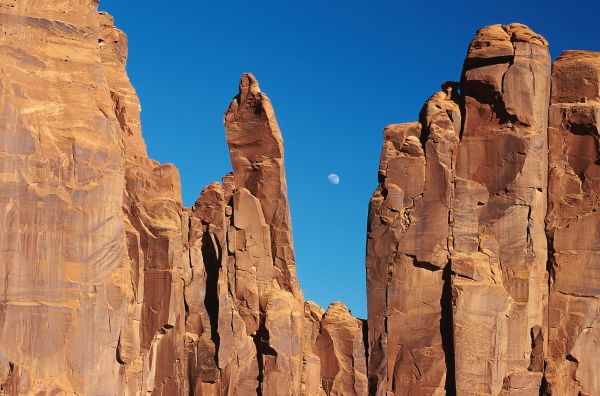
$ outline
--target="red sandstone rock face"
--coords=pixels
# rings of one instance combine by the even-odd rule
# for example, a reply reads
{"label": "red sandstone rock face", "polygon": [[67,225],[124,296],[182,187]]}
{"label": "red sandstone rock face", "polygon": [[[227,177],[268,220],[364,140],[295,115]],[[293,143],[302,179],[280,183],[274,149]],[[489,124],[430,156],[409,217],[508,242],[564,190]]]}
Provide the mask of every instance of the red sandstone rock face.
{"label": "red sandstone rock face", "polygon": [[322,396],[327,395],[323,389],[321,378],[321,362],[318,349],[315,345],[321,331],[321,321],[325,312],[322,308],[313,302],[305,302],[305,320],[304,329],[303,352],[303,368],[301,390],[301,395],[306,396],[315,395]]}
{"label": "red sandstone rock face", "polygon": [[[176,239],[181,232],[178,218],[181,207],[177,174],[173,167],[161,167],[147,159],[139,128],[139,105],[125,74],[126,49],[123,34],[112,27],[112,19],[96,12],[96,2],[2,1],[0,5],[2,24],[2,74],[0,79],[2,140],[3,237],[1,242],[3,287],[0,321],[3,333],[1,341],[4,389],[11,394],[32,394],[36,392],[94,394],[124,393],[128,387],[152,388],[150,376],[162,376],[150,357],[151,349],[166,344],[171,337],[158,332],[167,323],[175,324],[178,311],[169,309],[171,280],[165,286],[166,299],[150,316],[147,307],[152,298],[143,286],[154,281],[144,271],[151,266],[160,267],[166,278],[171,279],[173,263],[167,262],[165,249],[153,249],[151,242],[134,230],[145,223],[147,233],[160,228],[161,235],[154,236],[164,241]],[[129,224],[127,212],[135,206],[143,213],[135,213],[138,224]],[[147,184],[136,182],[134,174],[147,174]],[[161,250],[160,258],[148,260],[152,250]],[[169,355],[176,356],[178,349],[169,347]],[[169,371],[160,381],[167,386]],[[141,246],[132,249],[136,235]],[[162,342],[153,342],[154,336],[161,336]],[[155,202],[139,203],[153,197]]]}
{"label": "red sandstone rock face", "polygon": [[461,82],[465,117],[457,160],[456,179],[456,195],[453,213],[453,249],[451,260],[461,264],[452,267],[454,274],[452,281],[456,392],[460,394],[538,394],[543,368],[538,362],[532,363],[534,338],[543,325],[547,291],[546,267],[547,245],[544,229],[547,189],[547,110],[549,99],[550,58],[545,40],[522,25],[515,24],[506,26],[495,25],[480,29],[469,48]]}
{"label": "red sandstone rock face", "polygon": [[600,220],[598,216],[600,185],[600,168],[598,162],[598,147],[600,116],[600,53],[580,51],[566,51],[553,64],[552,93],[549,117],[550,168],[547,225],[547,234],[552,248],[550,290],[548,317],[548,345],[546,379],[548,384],[547,394],[555,395],[600,395],[600,381],[598,373],[600,366],[600,254]]}
{"label": "red sandstone rock face", "polygon": [[127,41],[107,14],[97,12],[96,1],[0,0],[0,211],[0,277],[0,394],[302,395],[539,395],[598,395],[600,273],[596,214],[598,203],[598,128],[600,113],[600,54],[570,50],[555,61],[550,102],[549,59],[545,40],[521,24],[482,27],[469,47],[461,84],[448,83],[425,103],[418,123],[389,125],[385,131],[377,190],[371,199],[367,251],[368,327],[339,302],[325,310],[304,300],[296,276],[283,154],[283,141],[271,104],[253,76],[246,73],[224,119],[233,172],[204,189],[193,208],[182,207],[178,170],[149,159],[141,133],[139,101],[126,75]]}
{"label": "red sandstone rock face", "polygon": [[[238,349],[232,349],[228,358],[234,365],[248,358],[248,364],[257,364],[257,372],[238,381],[242,382],[259,381],[253,389],[259,388],[263,394],[298,394],[300,390],[302,367],[302,345],[304,317],[303,296],[297,284],[291,234],[291,224],[287,198],[287,191],[283,161],[283,142],[270,101],[259,89],[257,80],[251,74],[245,74],[241,79],[239,93],[233,100],[225,115],[226,135],[233,167],[231,220],[227,233],[228,247],[232,270],[230,274],[233,294],[233,303],[240,315],[245,332],[255,347],[252,356],[238,356]],[[228,348],[221,340],[221,348]],[[232,388],[233,395],[238,393]]]}
{"label": "red sandstone rock face", "polygon": [[[444,391],[447,374],[444,340],[442,334],[448,330],[448,308],[442,305],[449,253],[450,235],[449,215],[453,196],[453,171],[461,121],[455,95],[440,92],[429,98],[422,111],[422,122],[388,126],[384,132],[385,141],[380,164],[380,186],[373,196],[370,207],[367,249],[367,283],[369,310],[369,378],[371,390],[375,395],[398,394],[432,394]],[[420,288],[418,293],[412,292],[416,284]]]}
{"label": "red sandstone rock face", "polygon": [[[421,123],[394,125],[386,128],[379,172],[380,185],[371,200],[367,244],[367,281],[369,320],[369,378],[372,395],[450,394],[479,395],[598,394],[597,371],[600,366],[597,329],[598,313],[598,260],[594,239],[596,200],[596,180],[600,59],[597,53],[567,51],[554,65],[549,126],[550,64],[546,40],[521,24],[490,26],[480,29],[469,47],[458,98],[446,83],[446,96],[439,92],[428,101],[421,114]],[[549,274],[546,267],[549,251],[551,270]],[[548,165],[548,137],[550,141],[550,161]]]}
{"label": "red sandstone rock face", "polygon": [[[299,394],[304,373],[310,371],[319,384],[322,370],[311,369],[304,358],[304,301],[296,279],[281,137],[270,102],[251,75],[245,75],[225,119],[234,173],[207,187],[191,210],[182,207],[178,173],[172,165],[161,165],[147,157],[139,120],[140,105],[124,69],[127,55],[126,36],[114,27],[111,16],[97,12],[95,1],[74,6],[60,2],[1,2],[2,30],[1,123],[3,127],[0,187],[4,194],[2,253],[3,297],[0,313],[3,335],[0,345],[0,384],[8,394],[31,394],[39,391],[86,394],[196,394],[200,395]],[[340,361],[349,357],[364,362],[361,336],[355,336],[353,349],[338,348]],[[342,385],[360,371],[361,363],[341,371]],[[360,335],[360,324],[347,313],[340,320],[352,322]],[[334,328],[332,338],[345,336],[348,332]]]}
{"label": "red sandstone rock face", "polygon": [[125,74],[126,36],[113,27],[112,18],[96,11],[96,2],[57,2],[25,1],[1,3],[3,67],[0,81],[2,93],[3,167],[2,189],[5,198],[2,242],[3,262],[4,289],[1,316],[4,390],[12,394],[32,394],[38,391],[81,394],[178,393],[184,390],[181,337],[184,323],[183,292],[180,273],[183,254],[179,178],[175,168],[148,160],[140,129],[138,99]]}
{"label": "red sandstone rock face", "polygon": [[[222,184],[214,183],[206,188],[189,214],[189,266],[185,291],[187,314],[185,339],[188,356],[188,372],[192,372],[190,387],[196,394],[263,395],[307,395],[362,394],[366,393],[366,360],[360,321],[352,317],[345,306],[336,303],[325,313],[313,303],[305,304],[296,279],[283,156],[283,142],[269,99],[259,90],[258,83],[252,75],[245,73],[240,82],[240,90],[225,115],[225,125],[234,173],[225,177]],[[332,347],[335,353],[329,356]]]}
{"label": "red sandstone rock face", "polygon": [[187,272],[185,293],[187,314],[185,338],[191,389],[195,394],[206,395],[224,394],[235,395],[263,394],[268,395],[307,395],[366,394],[366,361],[361,322],[351,316],[347,308],[340,304],[333,304],[325,314],[316,304],[305,303],[296,279],[283,157],[283,142],[269,99],[259,89],[256,78],[246,73],[240,81],[240,90],[225,115],[225,126],[234,172],[226,176],[222,184],[214,183],[207,187],[189,213],[189,268]]}
{"label": "red sandstone rock face", "polygon": [[[259,90],[257,82],[251,74],[242,76],[239,95],[233,100],[225,116],[227,136],[234,172],[224,178],[223,185],[214,184],[205,189],[192,211],[189,235],[198,233],[198,227],[204,230],[195,238],[196,252],[190,261],[193,272],[186,290],[186,298],[195,306],[196,324],[189,328],[191,367],[196,366],[199,371],[193,387],[198,394],[212,394],[220,389],[226,394],[277,394],[298,394],[301,382],[302,366],[303,297],[297,284],[291,238],[291,229],[283,164],[283,147],[281,135],[268,98]],[[205,353],[207,347],[217,354]],[[211,374],[203,377],[203,371]]]}
{"label": "red sandstone rock face", "polygon": [[364,341],[364,331],[362,321],[353,317],[348,309],[343,303],[337,302],[331,303],[326,312],[313,302],[306,302],[305,307],[305,322],[304,373],[301,395],[367,395],[368,391],[366,357]]}
{"label": "red sandstone rock face", "polygon": [[363,325],[362,321],[353,317],[347,307],[342,303],[334,302],[328,308],[321,320],[321,329],[314,346],[319,357],[321,366],[321,383],[326,395],[367,395],[368,387],[366,372],[366,360],[365,347],[363,341]]}

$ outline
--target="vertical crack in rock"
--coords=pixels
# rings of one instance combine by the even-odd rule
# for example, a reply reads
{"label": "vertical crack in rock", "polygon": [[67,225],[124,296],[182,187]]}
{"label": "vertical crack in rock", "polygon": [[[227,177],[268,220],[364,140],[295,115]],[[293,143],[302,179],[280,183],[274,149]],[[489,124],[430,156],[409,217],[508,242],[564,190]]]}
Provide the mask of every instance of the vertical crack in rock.
{"label": "vertical crack in rock", "polygon": [[204,300],[204,304],[207,310],[210,324],[210,337],[214,344],[216,349],[218,349],[219,343],[218,329],[219,306],[217,288],[218,277],[220,266],[220,262],[218,257],[219,247],[209,233],[205,233],[202,238],[202,255],[206,270],[206,292]]}
{"label": "vertical crack in rock", "polygon": [[213,183],[203,190],[200,197],[189,212],[188,247],[189,255],[188,270],[185,276],[185,298],[188,308],[186,323],[185,343],[187,355],[187,367],[190,394],[215,394],[221,386],[217,352],[220,344],[219,325],[220,311],[226,307],[221,307],[220,276],[223,270],[223,258],[225,241],[224,228],[225,221],[224,194],[222,186],[218,183]]}
{"label": "vertical crack in rock", "polygon": [[456,395],[455,366],[455,353],[454,349],[452,313],[453,309],[452,301],[453,301],[451,281],[451,261],[443,271],[443,279],[444,283],[440,300],[441,314],[439,330],[441,335],[446,369],[446,375],[444,387],[447,395],[451,396]]}

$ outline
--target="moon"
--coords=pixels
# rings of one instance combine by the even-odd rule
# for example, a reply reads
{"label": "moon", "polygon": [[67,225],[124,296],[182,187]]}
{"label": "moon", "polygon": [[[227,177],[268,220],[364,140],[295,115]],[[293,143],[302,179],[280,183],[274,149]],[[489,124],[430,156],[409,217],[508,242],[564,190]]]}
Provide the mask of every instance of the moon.
{"label": "moon", "polygon": [[329,173],[328,178],[329,182],[334,185],[338,185],[340,181],[340,179],[338,175],[334,173],[330,174]]}

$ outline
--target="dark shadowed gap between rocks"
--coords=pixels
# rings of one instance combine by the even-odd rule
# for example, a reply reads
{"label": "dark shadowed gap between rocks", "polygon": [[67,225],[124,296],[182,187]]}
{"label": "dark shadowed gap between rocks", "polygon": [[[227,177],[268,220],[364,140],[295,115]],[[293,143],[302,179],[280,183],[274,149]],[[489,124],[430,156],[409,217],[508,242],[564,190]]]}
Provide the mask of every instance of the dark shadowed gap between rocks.
{"label": "dark shadowed gap between rocks", "polygon": [[454,350],[452,309],[451,262],[449,262],[443,270],[443,279],[444,283],[440,300],[441,311],[440,328],[442,343],[442,348],[444,352],[447,373],[446,376],[445,389],[448,396],[456,396],[455,369],[455,365],[454,361],[455,357]]}
{"label": "dark shadowed gap between rocks", "polygon": [[266,319],[264,314],[260,312],[260,323],[257,331],[253,338],[256,348],[256,352],[258,367],[258,377],[257,375],[258,384],[256,389],[257,393],[257,396],[262,396],[263,392],[262,388],[264,376],[264,368],[265,364],[264,360],[264,356],[277,356],[277,352],[269,345],[270,336],[265,323]]}
{"label": "dark shadowed gap between rocks", "polygon": [[[205,267],[206,275],[206,292],[204,302],[209,318],[211,329],[211,339],[215,346],[215,350],[218,350],[220,342],[218,331],[219,306],[217,285],[219,273],[219,259],[214,242],[211,237],[209,232],[205,232],[202,237],[202,255]],[[218,363],[217,355],[215,353],[215,362]]]}

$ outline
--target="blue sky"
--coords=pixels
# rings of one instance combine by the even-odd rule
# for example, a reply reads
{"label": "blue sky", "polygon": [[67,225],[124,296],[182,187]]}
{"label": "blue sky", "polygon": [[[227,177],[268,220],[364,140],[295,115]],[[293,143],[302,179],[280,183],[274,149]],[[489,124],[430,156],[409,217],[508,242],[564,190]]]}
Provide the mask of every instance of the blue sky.
{"label": "blue sky", "polygon": [[[117,24],[129,37],[128,73],[142,101],[143,131],[150,155],[161,162],[176,164],[181,174],[184,204],[191,206],[203,187],[231,170],[222,121],[223,114],[236,91],[240,74],[251,71],[272,101],[283,134],[298,275],[306,298],[326,307],[331,301],[344,301],[358,317],[366,317],[365,265],[366,221],[369,198],[377,185],[377,172],[384,125],[416,120],[422,104],[446,80],[458,80],[469,41],[480,26],[496,23],[524,22],[549,40],[553,59],[564,49],[600,50],[599,0],[580,0],[575,3],[552,1],[387,1],[330,0],[194,1],[157,2],[102,0],[99,8],[113,14]],[[337,187],[328,182],[330,172],[341,176]]]}

